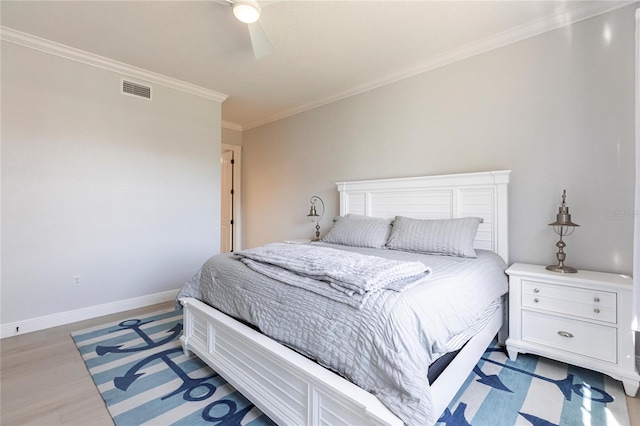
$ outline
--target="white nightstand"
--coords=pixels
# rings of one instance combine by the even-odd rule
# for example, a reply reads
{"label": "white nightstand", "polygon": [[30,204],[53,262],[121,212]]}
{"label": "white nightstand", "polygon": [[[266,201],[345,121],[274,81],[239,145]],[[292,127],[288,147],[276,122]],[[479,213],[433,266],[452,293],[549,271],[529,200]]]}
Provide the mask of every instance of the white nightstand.
{"label": "white nightstand", "polygon": [[623,382],[625,393],[634,397],[639,387],[640,377],[636,369],[634,333],[631,329],[632,315],[632,278],[623,275],[588,271],[566,274],[547,271],[544,266],[524,264],[514,264],[506,272],[509,276],[509,338],[505,341],[510,359],[515,360],[519,353],[531,353],[601,372]]}

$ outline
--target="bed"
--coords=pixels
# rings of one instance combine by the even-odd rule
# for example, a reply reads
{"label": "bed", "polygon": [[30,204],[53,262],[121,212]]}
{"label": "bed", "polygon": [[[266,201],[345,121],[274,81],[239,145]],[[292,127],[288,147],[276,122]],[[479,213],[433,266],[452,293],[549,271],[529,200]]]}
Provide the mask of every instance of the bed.
{"label": "bed", "polygon": [[[377,389],[371,394],[342,376],[351,378],[351,370],[334,372],[332,363],[323,354],[298,348],[296,352],[287,346],[294,346],[263,323],[256,326],[252,316],[255,306],[243,306],[242,297],[236,302],[219,303],[219,308],[232,317],[197,299],[206,299],[202,294],[182,291],[179,300],[184,309],[184,333],[181,339],[185,352],[193,352],[213,368],[278,424],[291,425],[349,424],[400,425],[406,423],[432,424],[444,410],[491,341],[503,327],[505,314],[504,303],[487,312],[481,327],[472,330],[470,341],[460,342],[457,354],[431,384],[420,405],[429,402],[424,415],[417,421],[398,409],[398,404],[390,403],[388,397]],[[416,219],[449,219],[477,217],[483,219],[474,233],[473,246],[478,252],[477,259],[500,258],[503,266],[508,264],[507,189],[510,171],[494,171],[477,173],[336,183],[340,196],[340,217],[351,215],[389,220],[398,216]],[[337,326],[342,324],[344,308],[335,312]],[[277,338],[281,343],[259,332],[257,328]],[[442,358],[442,351],[433,349],[434,357]],[[412,352],[403,362],[420,357]],[[355,315],[367,319],[374,318],[370,313]],[[433,259],[437,271],[442,259]],[[408,291],[423,291],[420,285]],[[268,299],[270,294],[264,293],[260,297]],[[396,256],[405,256],[388,249]],[[298,292],[288,289],[286,294]],[[215,297],[207,302],[215,304]],[[349,332],[339,328],[339,333]],[[500,280],[506,280],[502,272]],[[239,274],[238,281],[245,280]]]}

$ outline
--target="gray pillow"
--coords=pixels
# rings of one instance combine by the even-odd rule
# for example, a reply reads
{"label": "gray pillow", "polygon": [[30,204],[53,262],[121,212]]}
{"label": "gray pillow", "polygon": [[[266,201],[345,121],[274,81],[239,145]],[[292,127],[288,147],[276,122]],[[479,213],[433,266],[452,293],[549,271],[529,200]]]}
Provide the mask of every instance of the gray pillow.
{"label": "gray pillow", "polygon": [[390,233],[392,220],[390,219],[377,218],[351,214],[345,216],[336,218],[333,226],[323,238],[321,242],[345,245],[355,247],[380,248],[384,248]]}
{"label": "gray pillow", "polygon": [[484,220],[476,217],[471,217],[455,219],[425,220],[396,216],[386,247],[392,249],[434,254],[463,257],[477,257],[473,245],[479,224]]}

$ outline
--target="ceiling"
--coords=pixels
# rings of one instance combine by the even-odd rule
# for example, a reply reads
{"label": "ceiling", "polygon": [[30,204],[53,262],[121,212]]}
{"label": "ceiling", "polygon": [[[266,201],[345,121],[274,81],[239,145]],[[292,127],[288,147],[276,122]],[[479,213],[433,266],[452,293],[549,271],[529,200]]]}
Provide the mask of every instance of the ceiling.
{"label": "ceiling", "polygon": [[244,130],[420,73],[445,64],[623,6],[632,2],[598,1],[401,1],[397,0],[359,1],[280,1],[264,2],[260,21],[276,47],[275,53],[259,60],[254,58],[246,25],[234,19],[230,6],[221,0],[207,1],[21,1],[1,0],[1,25],[229,95],[222,105],[223,126],[234,129]]}

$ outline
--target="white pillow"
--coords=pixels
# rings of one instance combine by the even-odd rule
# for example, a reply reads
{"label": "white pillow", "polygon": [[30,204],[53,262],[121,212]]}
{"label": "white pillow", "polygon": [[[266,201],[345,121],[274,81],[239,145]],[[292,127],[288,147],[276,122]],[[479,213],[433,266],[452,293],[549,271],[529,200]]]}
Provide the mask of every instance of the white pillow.
{"label": "white pillow", "polygon": [[473,245],[478,226],[484,219],[473,217],[454,219],[426,220],[396,216],[386,247],[392,249],[424,253],[463,257],[477,257]]}
{"label": "white pillow", "polygon": [[337,217],[334,221],[334,225],[324,237],[321,242],[345,245],[355,247],[380,248],[384,248],[390,233],[392,220],[390,219],[377,218],[351,214],[341,217]]}

